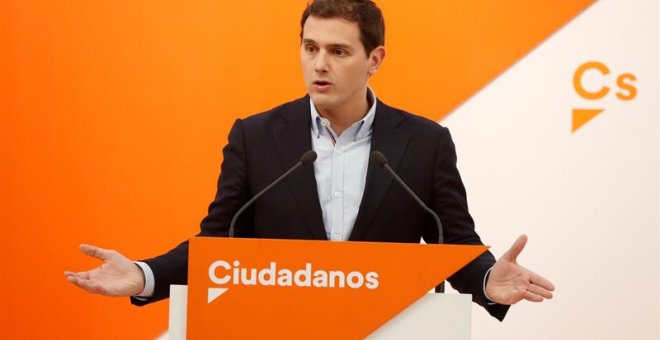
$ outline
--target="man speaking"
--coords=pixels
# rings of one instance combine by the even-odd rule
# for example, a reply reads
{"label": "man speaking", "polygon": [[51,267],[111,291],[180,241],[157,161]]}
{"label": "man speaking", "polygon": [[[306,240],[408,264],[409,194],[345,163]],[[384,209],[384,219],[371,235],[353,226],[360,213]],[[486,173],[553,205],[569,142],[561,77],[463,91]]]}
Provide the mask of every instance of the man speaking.
{"label": "man speaking", "polygon": [[[368,81],[380,68],[386,55],[384,44],[384,21],[380,10],[371,0],[317,0],[309,3],[302,14],[300,57],[307,95],[262,113],[235,122],[228,136],[216,196],[202,222],[198,236],[228,237],[231,221],[242,206],[299,160],[306,151],[314,150],[319,157],[314,163],[297,171],[266,193],[236,220],[236,236],[244,237],[341,241],[418,242],[437,243],[439,234],[436,221],[369,156],[374,151],[379,151],[415,194],[440,217],[445,243],[482,245],[467,207],[466,193],[457,169],[454,145],[448,130],[434,122],[386,105],[368,85]],[[86,245],[80,246],[83,252],[104,261],[100,267],[84,272],[64,272],[67,280],[87,291],[110,296],[130,296],[134,304],[143,305],[168,297],[170,284],[187,283],[188,245],[187,240],[165,254],[143,261],[133,262],[117,252]],[[502,321],[509,306],[523,299],[536,302],[551,298],[554,287],[551,282],[517,264],[516,258],[525,246],[527,236],[521,236],[497,262],[489,251],[483,254],[448,279],[459,292],[472,294],[473,301],[483,306],[492,315]]]}

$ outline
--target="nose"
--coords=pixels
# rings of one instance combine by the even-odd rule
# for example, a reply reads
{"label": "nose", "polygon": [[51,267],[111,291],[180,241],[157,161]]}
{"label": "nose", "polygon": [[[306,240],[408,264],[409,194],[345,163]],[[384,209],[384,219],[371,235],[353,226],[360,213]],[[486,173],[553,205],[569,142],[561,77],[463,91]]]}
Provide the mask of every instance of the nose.
{"label": "nose", "polygon": [[327,55],[324,51],[320,51],[316,56],[314,63],[314,68],[315,72],[321,73],[329,71],[328,70],[328,66]]}

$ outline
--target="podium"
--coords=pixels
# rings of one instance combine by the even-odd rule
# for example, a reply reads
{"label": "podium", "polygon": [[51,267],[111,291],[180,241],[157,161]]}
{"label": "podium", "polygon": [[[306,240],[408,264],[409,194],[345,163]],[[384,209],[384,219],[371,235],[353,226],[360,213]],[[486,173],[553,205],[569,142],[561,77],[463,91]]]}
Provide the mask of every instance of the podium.
{"label": "podium", "polygon": [[[471,340],[471,294],[450,294],[428,293],[365,338],[370,340],[433,339]],[[186,340],[187,285],[171,285],[170,293],[168,340]]]}
{"label": "podium", "polygon": [[443,294],[427,293],[434,287],[485,251],[486,246],[433,245],[390,243],[208,238],[195,238],[190,241],[188,286],[171,286],[170,293],[169,339],[206,339],[211,338],[234,339],[284,338],[319,339],[470,339],[471,296],[462,294]]}

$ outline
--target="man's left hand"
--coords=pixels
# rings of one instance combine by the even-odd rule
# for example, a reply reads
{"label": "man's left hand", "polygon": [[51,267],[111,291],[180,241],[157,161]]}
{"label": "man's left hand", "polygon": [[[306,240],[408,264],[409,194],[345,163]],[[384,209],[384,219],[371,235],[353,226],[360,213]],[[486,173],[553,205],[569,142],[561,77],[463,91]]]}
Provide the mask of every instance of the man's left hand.
{"label": "man's left hand", "polygon": [[492,268],[486,284],[486,295],[494,302],[506,305],[511,305],[516,303],[523,299],[534,302],[541,302],[545,299],[551,299],[553,296],[552,292],[555,288],[551,282],[518,264],[516,260],[518,256],[524,248],[527,241],[527,235],[521,235],[515,242],[511,248],[498,260]]}

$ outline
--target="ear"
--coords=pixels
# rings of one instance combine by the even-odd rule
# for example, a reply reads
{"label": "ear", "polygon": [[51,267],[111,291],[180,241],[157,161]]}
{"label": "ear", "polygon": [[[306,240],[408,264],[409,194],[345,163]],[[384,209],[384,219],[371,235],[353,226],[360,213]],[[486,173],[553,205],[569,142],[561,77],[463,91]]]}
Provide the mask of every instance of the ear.
{"label": "ear", "polygon": [[373,50],[370,54],[369,57],[369,61],[370,65],[368,71],[368,75],[371,76],[375,74],[379,69],[385,57],[386,53],[384,46],[379,46]]}

